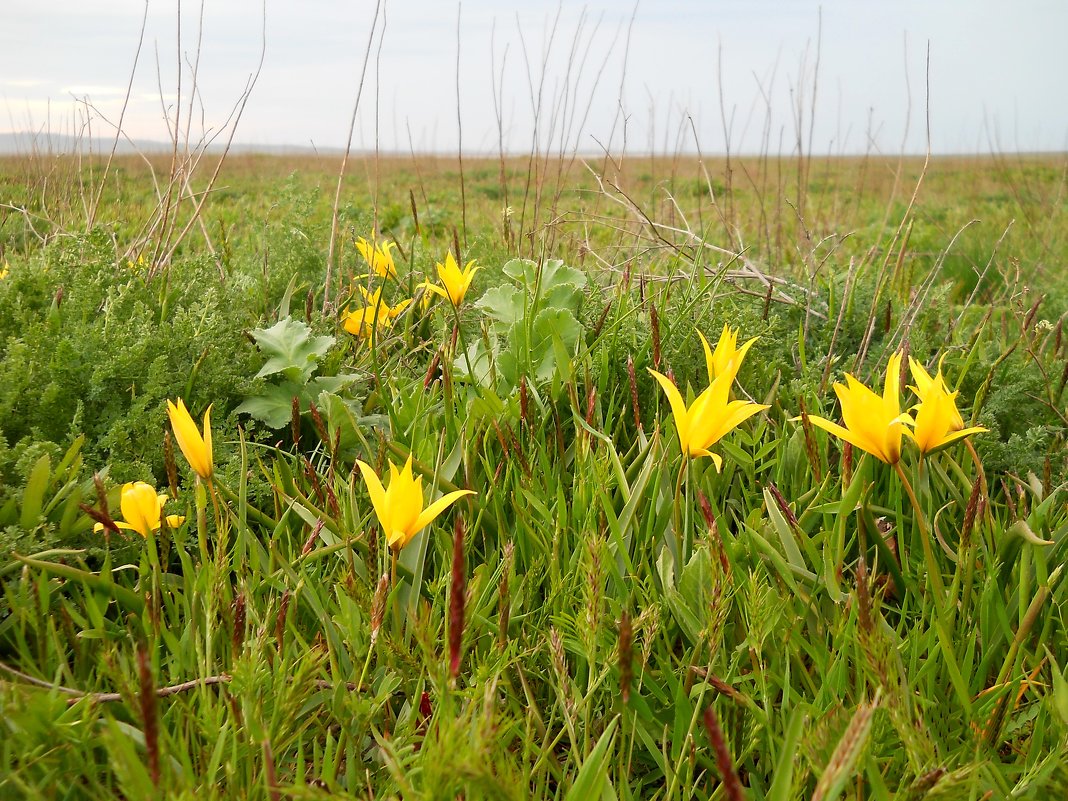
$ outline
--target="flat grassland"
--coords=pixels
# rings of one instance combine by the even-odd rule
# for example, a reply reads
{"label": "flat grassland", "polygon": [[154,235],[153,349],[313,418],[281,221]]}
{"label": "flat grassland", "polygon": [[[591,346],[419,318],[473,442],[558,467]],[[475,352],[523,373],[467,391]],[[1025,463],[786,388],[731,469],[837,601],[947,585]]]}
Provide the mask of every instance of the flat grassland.
{"label": "flat grassland", "polygon": [[[1046,799],[1068,796],[1068,637],[1065,633],[1068,451],[1068,159],[1061,155],[919,158],[476,157],[353,156],[338,192],[339,157],[230,155],[214,178],[218,155],[77,160],[40,153],[0,163],[0,798],[279,798]],[[449,254],[478,267],[471,280],[435,269]],[[181,397],[192,419],[167,411]]]}

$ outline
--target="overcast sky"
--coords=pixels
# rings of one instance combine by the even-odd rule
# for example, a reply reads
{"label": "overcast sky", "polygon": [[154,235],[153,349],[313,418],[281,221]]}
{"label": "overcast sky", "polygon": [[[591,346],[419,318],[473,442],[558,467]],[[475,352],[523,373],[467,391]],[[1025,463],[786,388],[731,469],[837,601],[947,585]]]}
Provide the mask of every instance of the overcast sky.
{"label": "overcast sky", "polygon": [[[456,150],[458,86],[464,151],[495,151],[500,141],[493,92],[497,85],[505,149],[528,152],[537,127],[541,143],[593,152],[606,145],[633,151],[692,149],[696,140],[705,154],[731,150],[789,152],[796,148],[800,101],[802,141],[816,153],[924,151],[927,49],[930,45],[930,143],[936,152],[1068,150],[1068,1],[1043,0],[895,0],[638,0],[588,0],[385,0],[377,22],[353,146],[366,150],[378,144],[384,150]],[[265,27],[262,0],[205,0],[193,136],[221,129],[258,63],[265,33],[264,64],[242,118],[235,141],[266,145],[344,146],[376,6],[374,0],[266,0]],[[135,57],[145,2],[135,0],[0,0],[0,131],[45,130],[76,133],[86,112],[74,101],[88,99],[102,116],[117,121]],[[167,140],[164,111],[186,113],[202,5],[192,0],[182,2],[181,49],[176,1],[152,0],[123,129],[133,138]],[[179,54],[186,64],[179,96],[177,77]],[[108,133],[97,117],[92,133]]]}

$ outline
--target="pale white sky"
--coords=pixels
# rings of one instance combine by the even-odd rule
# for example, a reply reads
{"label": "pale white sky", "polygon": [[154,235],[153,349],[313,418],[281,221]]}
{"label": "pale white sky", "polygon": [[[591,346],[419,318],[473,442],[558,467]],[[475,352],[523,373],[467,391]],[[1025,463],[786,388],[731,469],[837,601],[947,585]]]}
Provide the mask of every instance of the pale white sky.
{"label": "pale white sky", "polygon": [[[371,59],[353,145],[364,150],[374,146],[377,103],[379,144],[383,150],[455,150],[457,143],[457,15],[461,20],[459,77],[464,151],[495,151],[498,139],[492,87],[499,82],[506,149],[528,152],[534,135],[534,96],[541,86],[540,139],[590,152],[611,141],[614,152],[623,147],[624,117],[628,151],[693,149],[690,117],[706,155],[726,148],[719,84],[733,150],[760,151],[766,136],[771,152],[791,153],[796,146],[796,100],[802,97],[807,150],[821,8],[822,28],[812,148],[815,153],[863,152],[869,146],[886,153],[924,150],[925,58],[930,42],[931,132],[935,152],[1068,150],[1068,3],[1063,0],[895,0],[638,0],[586,0],[420,0],[385,0],[380,59]],[[88,97],[103,115],[117,120],[134,58],[145,0],[0,0],[0,131],[77,132],[79,116],[74,98]],[[344,146],[375,5],[374,0],[266,0],[266,54],[262,70],[235,140],[251,144]],[[205,0],[199,86],[203,108],[196,109],[192,134],[222,126],[259,60],[263,0]],[[135,139],[168,139],[159,90],[172,114],[176,102],[177,1],[150,0],[146,32],[124,127]],[[200,3],[184,0],[180,51],[187,62],[194,60]],[[190,83],[187,65],[182,87],[183,117]],[[108,133],[98,120],[92,133]]]}

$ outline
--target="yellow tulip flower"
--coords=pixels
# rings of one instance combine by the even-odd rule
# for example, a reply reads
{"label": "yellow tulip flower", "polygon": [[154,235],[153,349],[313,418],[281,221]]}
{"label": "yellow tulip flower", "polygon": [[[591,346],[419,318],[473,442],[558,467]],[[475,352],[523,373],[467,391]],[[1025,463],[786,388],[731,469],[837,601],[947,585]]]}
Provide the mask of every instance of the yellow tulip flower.
{"label": "yellow tulip flower", "polygon": [[755,343],[757,338],[753,338],[747,341],[741,348],[737,348],[738,331],[725,324],[714,351],[710,346],[704,335],[698,332],[705,354],[708,379],[710,383],[719,375],[727,371],[732,362],[736,362],[739,368],[749,348]]}
{"label": "yellow tulip flower", "polygon": [[356,462],[365,480],[373,507],[390,548],[397,552],[404,548],[416,534],[428,525],[449,506],[461,497],[476,494],[470,490],[459,490],[448,493],[424,508],[422,488],[422,477],[414,478],[412,471],[412,458],[410,455],[403,468],[399,469],[390,461],[390,480],[388,489],[384,487],[374,470],[362,460]]}
{"label": "yellow tulip flower", "polygon": [[[116,525],[121,529],[135,531],[146,538],[153,532],[161,528],[162,509],[169,497],[165,494],[157,494],[155,488],[144,482],[124,483],[120,497],[120,508],[124,521],[116,521]],[[184,517],[177,515],[166,516],[167,527],[176,528],[184,522]],[[104,527],[102,523],[95,523],[94,531],[101,531]]]}
{"label": "yellow tulip flower", "polygon": [[205,480],[210,480],[213,474],[213,462],[212,439],[210,420],[211,404],[207,409],[204,416],[202,436],[189,413],[182,399],[178,398],[177,405],[168,400],[167,405],[168,414],[176,440],[183,454],[196,474]]}
{"label": "yellow tulip flower", "polygon": [[[461,304],[469,288],[475,273],[481,268],[475,265],[475,260],[468,262],[465,268],[461,270],[451,251],[447,255],[444,263],[435,264],[441,285],[424,282],[419,285],[427,290],[447,299],[456,307]],[[425,302],[429,303],[430,295],[426,294]]]}
{"label": "yellow tulip flower", "polygon": [[401,314],[411,301],[407,300],[402,301],[391,307],[381,299],[381,288],[371,292],[360,286],[360,288],[367,305],[354,311],[346,309],[343,315],[343,326],[349,333],[367,339],[370,345],[376,330],[390,328],[395,318]]}
{"label": "yellow tulip flower", "polygon": [[356,241],[355,246],[367,263],[371,271],[381,277],[388,278],[396,278],[396,271],[393,256],[391,251],[396,245],[392,241],[379,245],[374,239],[370,242],[361,237]]}
{"label": "yellow tulip flower", "polygon": [[654,370],[649,371],[662,387],[668,397],[683,453],[691,458],[706,456],[711,457],[718,473],[722,465],[722,458],[708,449],[741,423],[753,415],[770,407],[765,405],[739,400],[728,402],[730,389],[737,373],[738,361],[730,363],[694,401],[688,409],[676,385],[667,377]]}
{"label": "yellow tulip flower", "polygon": [[889,358],[884,384],[883,396],[879,396],[851,375],[846,373],[847,384],[835,383],[834,388],[841,404],[844,427],[818,416],[809,415],[809,420],[814,424],[889,464],[895,464],[900,460],[902,435],[911,418],[900,410],[900,377],[901,353],[895,353]]}
{"label": "yellow tulip flower", "polygon": [[905,431],[917,444],[923,455],[958,441],[972,434],[987,431],[982,427],[972,427],[966,428],[955,401],[958,392],[949,392],[940,368],[934,377],[930,376],[921,364],[910,356],[910,369],[916,385],[910,387],[921,401],[916,407],[914,431]]}

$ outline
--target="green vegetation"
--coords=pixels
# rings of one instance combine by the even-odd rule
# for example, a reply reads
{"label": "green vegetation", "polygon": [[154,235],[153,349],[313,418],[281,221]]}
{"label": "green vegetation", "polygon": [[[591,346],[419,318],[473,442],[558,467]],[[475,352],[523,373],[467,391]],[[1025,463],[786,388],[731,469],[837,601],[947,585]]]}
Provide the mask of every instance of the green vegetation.
{"label": "green vegetation", "polygon": [[[103,165],[40,157],[0,161],[0,788],[0,798],[386,798],[1049,799],[1068,795],[1068,643],[1063,565],[1068,554],[1068,336],[1068,215],[1064,158],[792,161],[767,159],[469,160],[387,158],[350,169],[331,249],[335,163],[279,157],[231,157],[204,203],[161,163],[118,159],[96,197]],[[843,419],[833,386],[848,374],[877,389],[899,353],[943,374],[966,424],[988,429],[923,457],[909,438],[893,466],[821,430],[810,418]],[[717,386],[766,407],[707,446],[723,462],[685,456],[658,371],[695,414],[713,414],[701,331],[713,346],[725,324],[755,343]],[[460,307],[419,287],[449,253],[480,266]],[[394,243],[395,277],[369,269],[355,242],[374,233]],[[212,463],[191,433],[211,405]],[[166,404],[181,397],[193,418],[170,423]],[[918,402],[902,359],[902,412]],[[709,442],[700,430],[687,440],[695,453]],[[162,506],[137,481],[171,496]]]}

